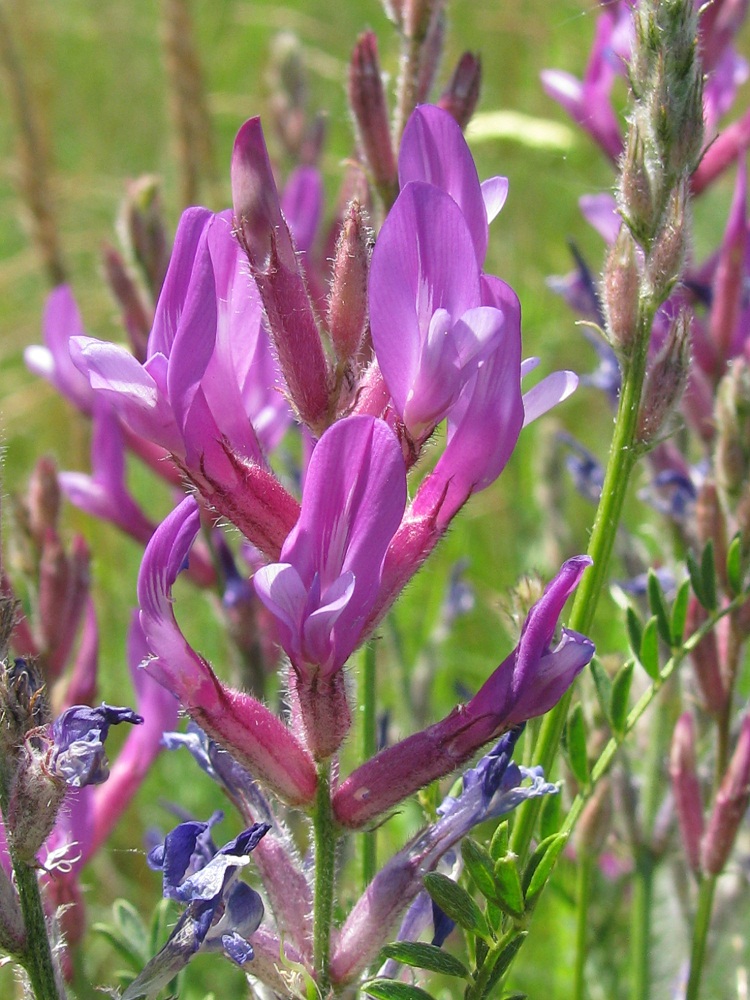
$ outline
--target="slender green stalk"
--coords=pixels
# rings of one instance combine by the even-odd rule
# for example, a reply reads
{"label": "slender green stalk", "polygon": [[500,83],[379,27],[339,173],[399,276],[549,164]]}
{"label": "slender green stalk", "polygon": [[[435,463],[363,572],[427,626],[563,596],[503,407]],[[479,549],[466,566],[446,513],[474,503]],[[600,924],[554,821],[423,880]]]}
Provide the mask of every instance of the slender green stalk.
{"label": "slender green stalk", "polygon": [[593,879],[594,863],[594,858],[587,850],[579,854],[577,870],[576,913],[576,938],[574,980],[574,986],[571,1000],[585,1000],[585,972],[587,952],[589,922],[588,917],[588,907]]}
{"label": "slender green stalk", "polygon": [[[374,644],[370,643],[364,647],[363,668],[363,734],[362,745],[364,761],[369,760],[377,751],[377,713],[376,656]],[[362,833],[362,875],[363,889],[367,887],[376,872],[377,862],[377,829]]]}
{"label": "slender green stalk", "polygon": [[655,861],[653,853],[647,844],[641,844],[635,850],[635,875],[633,883],[633,894],[631,910],[631,928],[630,939],[631,971],[630,994],[632,1000],[641,1000],[650,995],[650,949],[652,922],[653,888]]}
{"label": "slender green stalk", "polygon": [[710,927],[714,895],[718,876],[708,875],[701,881],[698,898],[698,905],[693,930],[689,978],[685,996],[687,1000],[699,1000],[700,992],[700,986],[704,964],[708,934]]}
{"label": "slender green stalk", "polygon": [[9,845],[16,883],[22,911],[28,944],[26,954],[18,959],[27,972],[35,1000],[63,1000],[65,993],[58,985],[54,963],[49,942],[47,925],[36,870],[16,857],[11,844]]}
{"label": "slender green stalk", "polygon": [[[650,305],[643,309],[640,317],[637,347],[623,373],[623,379],[614,431],[603,485],[588,548],[593,564],[585,574],[577,591],[568,625],[574,631],[587,632],[592,623],[601,591],[607,578],[610,560],[631,474],[640,453],[636,440],[639,408],[646,367],[650,333],[656,306]],[[544,719],[536,748],[536,760],[550,775],[560,742],[572,695],[572,689]],[[528,800],[518,813],[511,839],[511,848],[522,861],[527,856],[540,808],[540,800]]]}
{"label": "slender green stalk", "polygon": [[313,947],[314,965],[317,985],[321,996],[327,996],[330,984],[329,975],[331,929],[333,910],[335,870],[336,831],[333,819],[330,790],[331,768],[330,762],[318,764],[318,785],[313,815],[315,863]]}

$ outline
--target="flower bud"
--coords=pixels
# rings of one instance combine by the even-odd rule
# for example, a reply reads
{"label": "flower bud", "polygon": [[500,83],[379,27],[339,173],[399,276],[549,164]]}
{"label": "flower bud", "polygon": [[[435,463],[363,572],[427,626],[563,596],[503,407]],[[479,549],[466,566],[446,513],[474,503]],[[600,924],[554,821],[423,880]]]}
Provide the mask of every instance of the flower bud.
{"label": "flower bud", "polygon": [[716,484],[712,479],[708,478],[703,483],[699,489],[695,509],[695,522],[698,541],[701,551],[710,540],[713,544],[716,569],[722,581],[726,585],[727,530],[725,517]]}
{"label": "flower bud", "polygon": [[42,548],[47,531],[56,531],[59,519],[61,499],[61,494],[54,460],[48,457],[44,457],[38,460],[29,481],[26,503],[29,529],[38,547]]}
{"label": "flower bud", "polygon": [[671,744],[669,768],[678,820],[684,848],[689,865],[694,872],[700,872],[700,844],[703,833],[703,810],[699,783],[696,768],[695,745],[695,735],[693,717],[688,711],[681,715],[676,724]]}
{"label": "flower bud", "polygon": [[[716,718],[721,718],[726,708],[727,692],[722,673],[716,631],[712,630],[704,636],[690,654],[696,678],[702,697],[702,708]],[[686,627],[687,634],[693,634],[706,620],[706,613],[695,597],[690,598]]]}
{"label": "flower bud", "polygon": [[397,168],[390,131],[388,110],[379,63],[376,38],[373,32],[369,31],[361,35],[356,44],[350,61],[348,90],[349,103],[355,118],[360,143],[365,160],[377,188],[386,203],[391,205],[398,191]]}
{"label": "flower bud", "polygon": [[134,355],[140,363],[144,363],[147,356],[147,342],[152,323],[152,318],[145,304],[141,293],[119,252],[111,245],[105,244],[102,250],[102,260],[105,280],[119,308],[121,317]]}
{"label": "flower bud", "polygon": [[744,817],[750,798],[750,715],[746,715],[743,720],[738,743],[716,797],[713,811],[701,846],[702,866],[705,873],[717,875],[722,872],[733,847],[739,826]]}
{"label": "flower bud", "polygon": [[652,445],[681,399],[688,379],[690,356],[690,316],[687,310],[682,309],[674,320],[662,349],[652,363],[647,373],[638,421],[637,438],[641,444]]}
{"label": "flower bud", "polygon": [[617,203],[623,218],[638,242],[648,247],[658,224],[658,214],[655,207],[655,197],[649,172],[646,166],[645,145],[637,125],[632,123],[629,131],[622,162],[619,186],[616,193]]}
{"label": "flower bud", "polygon": [[674,285],[679,278],[684,264],[686,244],[687,214],[686,210],[688,185],[684,178],[671,193],[658,233],[646,259],[646,276],[653,295],[658,301],[663,301],[670,293]]}
{"label": "flower bud", "polygon": [[118,222],[118,233],[123,245],[132,256],[155,303],[164,281],[171,253],[161,197],[159,178],[154,175],[144,175],[128,183],[125,198]]}
{"label": "flower bud", "polygon": [[724,495],[731,501],[737,502],[750,478],[750,368],[744,360],[736,358],[728,372],[719,384],[716,398],[715,421],[717,432],[714,460],[717,484]]}
{"label": "flower bud", "polygon": [[635,251],[635,244],[632,236],[626,225],[621,225],[616,239],[609,252],[605,266],[602,285],[602,302],[606,319],[606,331],[611,345],[627,355],[637,333],[639,306],[640,269]]}
{"label": "flower bud", "polygon": [[50,711],[43,676],[35,660],[15,659],[12,663],[0,665],[0,766],[11,771],[29,732],[47,724],[50,719]]}
{"label": "flower bud", "polygon": [[437,102],[438,106],[449,112],[462,129],[466,128],[475,110],[479,98],[481,82],[481,60],[479,56],[466,51],[461,57],[448,84]]}
{"label": "flower bud", "polygon": [[339,364],[343,368],[353,359],[361,345],[367,322],[367,279],[369,268],[371,233],[366,223],[366,215],[358,201],[352,200],[346,209],[333,263],[333,273],[329,303],[328,327]]}
{"label": "flower bud", "polygon": [[54,773],[47,764],[46,754],[27,739],[20,754],[20,761],[11,786],[7,814],[5,818],[8,836],[12,838],[14,852],[25,863],[34,865],[37,854],[54,827],[58,812],[67,791],[65,778]]}

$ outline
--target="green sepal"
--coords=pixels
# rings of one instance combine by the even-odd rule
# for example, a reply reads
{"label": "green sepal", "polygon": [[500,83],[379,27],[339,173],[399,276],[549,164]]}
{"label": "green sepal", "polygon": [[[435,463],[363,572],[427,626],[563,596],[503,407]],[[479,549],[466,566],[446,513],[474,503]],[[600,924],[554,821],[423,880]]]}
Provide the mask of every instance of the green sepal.
{"label": "green sepal", "polygon": [[494,862],[507,854],[509,846],[509,823],[506,819],[496,827],[490,845],[490,854]]}
{"label": "green sepal", "polygon": [[589,666],[596,691],[596,695],[599,700],[599,704],[607,719],[611,724],[610,712],[610,708],[612,704],[612,682],[609,678],[609,675],[602,665],[601,660],[595,656]]}
{"label": "green sepal", "polygon": [[638,656],[642,642],[643,626],[635,610],[632,606],[628,605],[626,609],[626,614],[625,621],[629,644],[634,655]]}
{"label": "green sepal", "polygon": [[743,590],[742,553],[742,542],[741,533],[737,532],[731,542],[727,552],[727,560],[726,564],[727,580],[732,597],[737,597]]}
{"label": "green sepal", "polygon": [[646,672],[653,680],[657,679],[660,673],[659,654],[659,635],[661,631],[657,616],[651,616],[644,629],[640,648],[638,652],[638,659]]}
{"label": "green sepal", "polygon": [[388,944],[381,951],[381,959],[393,959],[403,964],[449,976],[468,979],[470,975],[469,970],[459,959],[435,945],[424,943],[403,941]]}
{"label": "green sepal", "polygon": [[493,873],[494,865],[493,859],[488,851],[471,838],[465,837],[461,844],[461,851],[464,864],[480,893],[487,899],[498,901],[498,890]]}
{"label": "green sepal", "polygon": [[657,619],[658,633],[664,643],[670,646],[672,637],[667,604],[659,581],[655,571],[651,567],[648,572],[647,588],[649,605],[652,615]]}
{"label": "green sepal", "polygon": [[363,986],[363,992],[379,1000],[434,1000],[431,994],[420,988],[410,984],[383,978],[377,978],[366,982]]}
{"label": "green sepal", "polygon": [[567,841],[568,836],[565,832],[550,837],[540,843],[529,859],[524,872],[522,885],[525,897],[527,910],[533,906],[544,887],[551,873],[557,859]]}
{"label": "green sepal", "polygon": [[677,648],[681,646],[683,640],[687,620],[687,616],[690,594],[690,581],[685,579],[678,589],[672,609],[671,620],[671,644],[673,648]]}
{"label": "green sepal", "polygon": [[634,661],[630,660],[619,670],[612,683],[612,693],[610,707],[610,718],[614,731],[621,735],[624,731],[628,712],[629,698],[634,668]]}
{"label": "green sepal", "polygon": [[442,908],[445,914],[466,930],[484,938],[489,938],[489,932],[485,918],[473,898],[464,889],[451,879],[439,872],[432,872],[425,875],[424,880],[424,885],[431,898]]}
{"label": "green sepal", "polygon": [[584,787],[588,786],[590,776],[587,746],[587,738],[586,725],[581,704],[577,702],[568,716],[565,729],[565,742],[569,764],[574,775],[579,784]]}
{"label": "green sepal", "polygon": [[517,859],[514,854],[510,853],[495,863],[495,879],[497,886],[497,902],[504,911],[514,918],[519,918],[523,915],[525,907],[524,898],[517,863]]}

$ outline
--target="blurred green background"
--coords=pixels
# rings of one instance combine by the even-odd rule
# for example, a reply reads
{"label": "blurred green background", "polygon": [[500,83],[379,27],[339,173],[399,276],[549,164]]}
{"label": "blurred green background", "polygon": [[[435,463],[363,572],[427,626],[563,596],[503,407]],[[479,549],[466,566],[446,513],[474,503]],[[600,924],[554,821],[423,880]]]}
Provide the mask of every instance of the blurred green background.
{"label": "blurred green background", "polygon": [[[116,310],[101,279],[100,247],[112,234],[126,180],[148,172],[159,174],[172,230],[181,210],[162,45],[164,7],[152,0],[1,0],[47,145],[63,259],[90,335],[121,340]],[[581,76],[592,37],[596,8],[579,0],[455,0],[449,7],[449,30],[440,87],[463,50],[481,53],[484,76],[479,112],[519,112],[509,129],[471,139],[481,177],[505,173],[511,182],[508,202],[492,228],[487,269],[513,284],[523,306],[525,355],[540,354],[543,373],[559,367],[590,371],[595,361],[566,307],[545,287],[546,276],[568,272],[571,262],[566,240],[572,238],[598,271],[602,246],[578,214],[579,196],[611,188],[612,170],[585,136],[577,132],[541,90],[539,70],[557,66]],[[437,650],[432,709],[445,713],[457,699],[456,684],[474,690],[512,646],[504,596],[520,575],[537,571],[547,579],[566,555],[585,550],[591,512],[563,479],[556,432],[563,424],[602,455],[612,418],[602,399],[584,390],[525,433],[500,483],[471,502],[431,563],[404,595],[379,647],[382,708],[392,711],[396,731],[407,733],[409,720],[399,715],[400,689],[436,623],[451,567],[460,558],[469,559],[467,577],[476,590],[476,606]],[[196,0],[192,10],[214,133],[214,180],[203,187],[203,200],[216,210],[229,204],[229,160],[234,134],[247,116],[268,112],[270,61],[280,33],[294,33],[308,72],[310,110],[324,109],[329,129],[322,164],[332,212],[341,163],[352,151],[352,133],[344,96],[348,55],[359,32],[368,26],[377,32],[384,69],[394,76],[398,57],[397,37],[376,0],[331,4],[331,0],[299,0],[285,4],[260,0]],[[7,100],[0,108],[0,429],[5,450],[3,494],[21,489],[37,455],[50,452],[64,469],[89,469],[86,423],[23,367],[22,348],[40,341],[40,318],[49,286],[28,236],[18,189],[17,136]],[[88,869],[90,917],[105,920],[112,898],[125,895],[147,916],[159,896],[159,880],[146,870],[141,849],[143,830],[171,822],[160,802],[170,800],[201,817],[221,803],[221,795],[178,754],[162,757],[113,840]],[[140,555],[138,546],[73,511],[66,511],[66,526],[84,533],[94,546],[94,578],[102,632],[101,695],[125,701],[124,636]],[[571,876],[564,868],[541,908],[512,984],[535,997],[566,998],[573,929]],[[191,639],[222,671],[226,653],[211,598],[190,596],[184,587],[177,612]],[[607,952],[593,957],[591,997],[620,997],[626,950],[615,957],[624,932],[614,915],[619,888],[611,888]],[[183,997],[224,996],[241,987],[242,976],[220,960],[200,958],[190,972]],[[92,982],[111,982],[117,960],[101,941],[90,946],[86,974]],[[379,839],[383,861],[418,823],[418,811],[407,809]],[[167,513],[167,495],[152,496],[152,479],[134,466],[133,488],[155,513]],[[612,603],[605,601],[596,639],[602,653],[618,647]],[[721,232],[721,212],[703,209],[708,227]],[[728,202],[727,186],[716,192],[712,206]],[[0,983],[4,997],[13,989],[8,975]]]}

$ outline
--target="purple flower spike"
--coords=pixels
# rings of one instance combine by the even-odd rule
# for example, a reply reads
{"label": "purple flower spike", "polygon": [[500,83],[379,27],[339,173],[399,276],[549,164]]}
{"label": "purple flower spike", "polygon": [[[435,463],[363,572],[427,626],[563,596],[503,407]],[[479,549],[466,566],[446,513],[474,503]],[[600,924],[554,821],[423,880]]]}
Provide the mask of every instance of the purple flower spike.
{"label": "purple flower spike", "polygon": [[564,605],[591,561],[587,556],[569,559],[528,614],[518,646],[495,671],[481,689],[467,704],[458,707],[440,722],[382,751],[351,774],[338,788],[333,797],[334,815],[343,826],[354,829],[364,826],[426,784],[449,773],[466,761],[483,745],[510,728],[551,710],[593,655],[595,645],[586,637],[564,629],[559,643],[553,648],[554,633]]}
{"label": "purple flower spike", "polygon": [[154,995],[182,969],[198,951],[220,951],[237,964],[243,965],[254,957],[253,949],[248,939],[260,925],[264,911],[261,897],[248,885],[239,881],[240,870],[251,862],[249,856],[270,828],[267,824],[255,824],[217,851],[210,834],[211,827],[223,816],[216,812],[207,823],[189,822],[181,824],[168,835],[164,843],[149,854],[149,866],[164,872],[164,896],[187,903],[187,907],[165,945],[124,993],[122,1000]]}
{"label": "purple flower spike", "polygon": [[373,252],[369,295],[372,337],[382,372],[398,412],[413,438],[426,436],[450,411],[466,386],[501,343],[506,344],[504,313],[493,303],[483,300],[479,268],[470,231],[461,209],[450,196],[438,188],[422,182],[412,182],[402,192],[384,224]]}
{"label": "purple flower spike", "polygon": [[128,708],[119,708],[103,704],[97,708],[86,706],[75,706],[62,713],[53,723],[52,732],[55,747],[53,752],[52,767],[70,786],[77,788],[106,781],[109,774],[109,768],[104,749],[104,745],[110,726],[126,722],[138,725],[143,723],[143,717]]}
{"label": "purple flower spike", "polygon": [[94,395],[87,379],[77,368],[71,359],[69,347],[71,338],[86,335],[76,302],[68,285],[61,285],[51,292],[46,303],[43,321],[45,346],[36,345],[28,347],[24,352],[24,359],[29,370],[47,380],[81,412],[90,414]]}
{"label": "purple flower spike", "polygon": [[339,985],[350,981],[372,962],[377,953],[393,932],[395,921],[420,892],[424,875],[436,867],[441,858],[479,823],[508,813],[528,798],[557,792],[557,786],[546,782],[540,768],[528,769],[512,764],[511,755],[520,730],[514,730],[506,735],[488,755],[464,775],[462,793],[457,797],[448,797],[438,809],[439,819],[390,860],[375,877],[353,909],[342,928],[333,952],[331,964],[332,979]]}
{"label": "purple flower spike", "polygon": [[[257,594],[277,619],[282,646],[289,656],[296,676],[294,683],[306,724],[308,740],[315,753],[327,756],[339,745],[350,725],[342,681],[334,678],[363,637],[363,629],[377,597],[385,552],[400,522],[406,500],[406,475],[400,445],[385,422],[363,415],[340,420],[323,435],[313,453],[307,474],[300,518],[281,550],[281,562],[259,569],[254,578]],[[320,684],[334,685],[321,697]]]}
{"label": "purple flower spike", "polygon": [[195,499],[186,498],[158,528],[144,554],[138,581],[140,620],[152,658],[144,662],[145,669],[178,697],[185,709],[209,736],[230,751],[237,760],[288,802],[299,805],[310,804],[315,794],[317,779],[312,759],[282,721],[260,703],[246,694],[225,687],[217,678],[206,661],[190,647],[179,628],[173,614],[171,590],[178,573],[183,569],[201,519]]}
{"label": "purple flower spike", "polygon": [[450,114],[435,106],[422,105],[413,112],[405,128],[399,155],[399,182],[402,190],[412,181],[423,181],[447,193],[456,203],[464,216],[476,254],[478,268],[482,266],[487,252],[489,223],[500,210],[507,194],[507,179],[498,177],[480,184],[473,158],[460,127]]}

